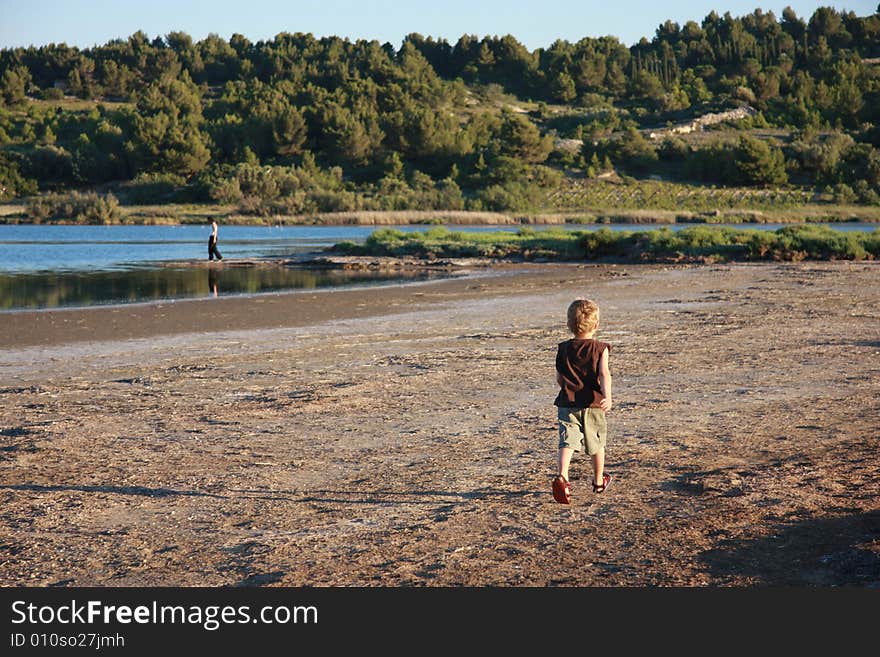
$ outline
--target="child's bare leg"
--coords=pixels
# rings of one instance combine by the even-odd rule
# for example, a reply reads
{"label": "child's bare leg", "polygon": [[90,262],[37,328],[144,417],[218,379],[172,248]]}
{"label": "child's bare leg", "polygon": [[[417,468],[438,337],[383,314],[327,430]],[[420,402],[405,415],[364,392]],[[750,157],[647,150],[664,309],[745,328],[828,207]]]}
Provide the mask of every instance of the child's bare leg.
{"label": "child's bare leg", "polygon": [[604,462],[605,458],[604,451],[600,449],[596,454],[592,455],[592,462],[594,474],[594,484],[601,485],[603,480],[604,470]]}
{"label": "child's bare leg", "polygon": [[558,474],[564,477],[566,481],[569,481],[569,467],[574,451],[572,448],[563,447],[559,449],[558,456]]}

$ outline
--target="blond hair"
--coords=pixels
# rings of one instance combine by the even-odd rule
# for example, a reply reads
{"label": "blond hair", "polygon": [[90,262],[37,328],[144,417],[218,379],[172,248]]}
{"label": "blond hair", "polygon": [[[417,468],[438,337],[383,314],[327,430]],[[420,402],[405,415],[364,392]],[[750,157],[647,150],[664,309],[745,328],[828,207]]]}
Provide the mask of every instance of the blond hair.
{"label": "blond hair", "polygon": [[572,302],[568,308],[567,315],[567,326],[574,335],[585,334],[595,331],[598,325],[600,314],[599,307],[595,302],[585,299],[579,299]]}

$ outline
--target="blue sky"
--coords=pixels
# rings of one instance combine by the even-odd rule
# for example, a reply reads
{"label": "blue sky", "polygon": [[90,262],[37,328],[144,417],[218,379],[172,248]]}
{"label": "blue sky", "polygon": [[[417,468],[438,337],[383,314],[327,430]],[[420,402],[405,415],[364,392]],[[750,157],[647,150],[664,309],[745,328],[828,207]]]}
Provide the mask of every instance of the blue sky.
{"label": "blue sky", "polygon": [[720,15],[727,11],[736,16],[751,12],[758,6],[779,16],[788,4],[803,18],[808,18],[818,6],[832,6],[839,10],[850,10],[861,16],[875,13],[878,0],[848,0],[844,3],[797,1],[758,4],[755,0],[673,0],[663,3],[652,0],[573,0],[565,1],[543,0],[225,0],[200,1],[182,0],[0,0],[0,48],[57,43],[89,47],[142,30],[151,38],[182,30],[198,40],[213,32],[226,39],[238,32],[254,41],[271,39],[280,32],[310,32],[318,36],[336,35],[351,38],[375,39],[398,46],[405,35],[414,32],[455,42],[462,34],[499,35],[511,34],[531,50],[548,46],[558,38],[574,41],[586,36],[615,35],[629,46],[643,36],[651,37],[659,24],[669,18],[682,24],[688,20],[699,21],[714,8]]}

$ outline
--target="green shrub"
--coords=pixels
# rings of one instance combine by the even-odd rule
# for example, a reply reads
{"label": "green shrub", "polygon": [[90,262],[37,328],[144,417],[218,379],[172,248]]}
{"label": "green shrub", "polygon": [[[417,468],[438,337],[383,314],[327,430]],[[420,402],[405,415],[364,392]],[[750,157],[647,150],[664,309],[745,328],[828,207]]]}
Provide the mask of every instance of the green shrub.
{"label": "green shrub", "polygon": [[582,233],[581,242],[585,259],[590,260],[608,258],[621,258],[627,256],[632,246],[632,233],[628,231],[624,232],[616,232],[606,228],[600,228],[599,230]]}
{"label": "green shrub", "polygon": [[179,191],[186,185],[186,181],[183,177],[169,173],[141,173],[125,186],[127,203],[140,205],[169,203],[179,200]]}
{"label": "green shrub", "polygon": [[839,183],[834,186],[832,191],[834,204],[850,204],[855,202],[857,198],[856,194],[850,186],[844,183]]}
{"label": "green shrub", "polygon": [[842,259],[859,260],[880,258],[880,229],[871,233],[835,231],[824,226],[808,225],[790,226],[774,231],[742,230],[698,225],[677,232],[665,227],[656,230],[615,232],[605,227],[595,231],[535,230],[528,228],[512,232],[474,233],[452,232],[441,226],[422,232],[404,232],[393,229],[382,229],[371,234],[361,248],[348,243],[338,248],[344,252],[377,255],[414,255],[424,257],[453,257],[474,256],[505,258],[575,260],[678,261],[695,262],[710,261],[762,260]]}
{"label": "green shrub", "polygon": [[50,100],[62,100],[65,94],[61,89],[54,87],[50,87],[40,91],[39,94],[40,99],[49,101]]}
{"label": "green shrub", "polygon": [[73,192],[66,194],[51,194],[33,199],[27,206],[27,216],[36,223],[49,222],[58,222],[88,224],[107,224],[118,223],[120,216],[118,200],[112,194],[100,195],[92,192],[86,193]]}
{"label": "green shrub", "polygon": [[869,254],[863,243],[863,238],[856,232],[835,231],[825,226],[811,225],[803,226],[789,226],[776,231],[787,248],[796,253],[802,253],[806,257],[814,259],[840,259],[861,260],[867,258]]}
{"label": "green shrub", "polygon": [[14,153],[5,153],[0,150],[0,202],[13,198],[35,194],[38,190],[36,180],[25,177],[21,174],[19,160]]}

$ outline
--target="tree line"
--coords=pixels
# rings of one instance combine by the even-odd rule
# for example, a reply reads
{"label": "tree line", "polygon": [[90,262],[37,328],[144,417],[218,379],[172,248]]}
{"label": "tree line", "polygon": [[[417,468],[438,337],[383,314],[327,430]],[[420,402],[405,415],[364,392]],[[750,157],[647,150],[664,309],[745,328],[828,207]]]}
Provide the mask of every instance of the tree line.
{"label": "tree line", "polygon": [[[287,33],[256,43],[236,33],[228,41],[214,34],[197,42],[182,31],[151,39],[142,32],[86,50],[59,44],[0,50],[0,199],[113,183],[130,202],[197,200],[234,203],[253,213],[412,208],[513,210],[537,207],[567,171],[595,176],[614,167],[631,175],[656,173],[682,180],[741,185],[793,184],[828,187],[838,201],[876,203],[880,189],[880,66],[880,15],[859,16],[823,6],[806,21],[788,7],[780,17],[758,10],[739,18],[712,12],[700,22],[663,22],[653,36],[628,47],[614,37],[586,38],[529,51],[513,37],[462,36],[455,44],[411,33],[398,48],[377,42]],[[645,132],[708,112],[743,105],[755,108],[757,115],[737,125],[745,130],[735,139],[708,139],[693,143],[673,134],[651,141]],[[580,140],[582,148],[559,148],[560,139]],[[517,101],[531,104],[531,112],[516,111]],[[749,129],[770,131],[770,137],[755,137]],[[773,128],[785,130],[790,138],[773,137]]]}

